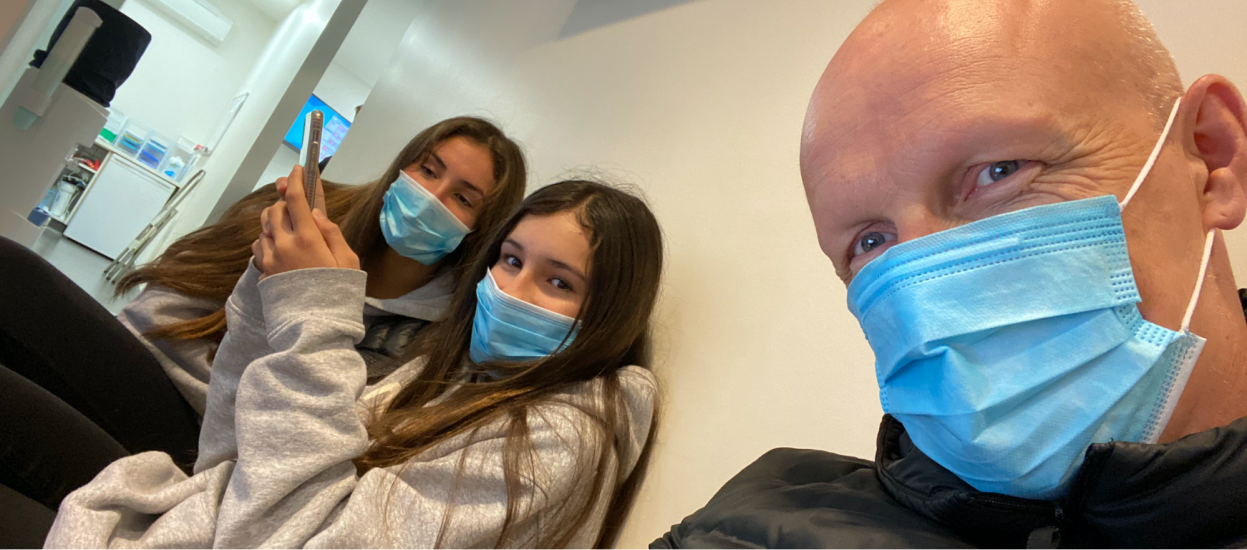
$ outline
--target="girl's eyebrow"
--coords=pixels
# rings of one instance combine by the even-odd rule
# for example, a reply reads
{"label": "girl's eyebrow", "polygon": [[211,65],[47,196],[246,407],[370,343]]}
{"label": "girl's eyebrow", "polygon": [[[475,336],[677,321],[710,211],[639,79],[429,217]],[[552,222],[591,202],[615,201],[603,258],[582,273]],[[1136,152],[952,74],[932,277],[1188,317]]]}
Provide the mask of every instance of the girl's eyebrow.
{"label": "girl's eyebrow", "polygon": [[546,262],[556,268],[560,268],[569,271],[583,280],[587,280],[587,278],[582,271],[568,264],[558,260],[552,259],[546,259]]}
{"label": "girl's eyebrow", "polygon": [[444,170],[446,166],[444,161],[433,151],[429,151],[429,158],[435,161],[439,170]]}
{"label": "girl's eyebrow", "polygon": [[[566,270],[577,276],[582,280],[588,280],[583,271],[572,266],[562,261],[550,258],[545,258],[544,261],[553,267]],[[516,247],[520,252],[524,252],[524,247],[518,242],[511,238],[505,238],[504,243]]]}
{"label": "girl's eyebrow", "polygon": [[[486,196],[485,192],[477,185],[464,179],[459,179],[458,182],[464,185],[481,196]],[[440,171],[444,171],[446,167],[445,162],[433,151],[429,151],[429,158],[436,162]]]}

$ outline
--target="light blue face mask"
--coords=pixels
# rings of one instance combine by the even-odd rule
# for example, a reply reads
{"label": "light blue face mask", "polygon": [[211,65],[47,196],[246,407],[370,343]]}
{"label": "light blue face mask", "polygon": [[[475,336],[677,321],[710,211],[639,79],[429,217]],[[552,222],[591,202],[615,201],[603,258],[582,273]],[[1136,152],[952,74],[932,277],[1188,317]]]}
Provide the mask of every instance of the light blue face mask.
{"label": "light blue face mask", "polygon": [[384,196],[384,202],[380,215],[381,230],[388,245],[401,255],[427,265],[431,265],[453,251],[470,231],[440,200],[404,172],[400,170],[398,179],[392,183]]}
{"label": "light blue face mask", "polygon": [[865,266],[848,287],[849,307],[858,320],[876,356],[877,379],[884,410],[902,422],[918,449],[977,489],[1034,499],[1056,499],[1065,495],[1091,444],[1112,441],[1155,443],[1166,425],[1206,340],[1188,331],[1209,259],[1215,231],[1208,231],[1198,282],[1179,332],[1143,320],[1136,306],[1140,299],[1130,263],[1121,213],[1154,164],[1178,109],[1176,105],[1158,143],[1127,197],[1119,204],[1112,195],[1030,208],[990,218],[895,245]]}
{"label": "light blue face mask", "polygon": [[551,355],[570,344],[579,328],[574,319],[545,309],[510,296],[500,290],[490,271],[479,283],[477,289],[477,304],[470,347],[470,358],[477,363],[488,361],[526,361]]}

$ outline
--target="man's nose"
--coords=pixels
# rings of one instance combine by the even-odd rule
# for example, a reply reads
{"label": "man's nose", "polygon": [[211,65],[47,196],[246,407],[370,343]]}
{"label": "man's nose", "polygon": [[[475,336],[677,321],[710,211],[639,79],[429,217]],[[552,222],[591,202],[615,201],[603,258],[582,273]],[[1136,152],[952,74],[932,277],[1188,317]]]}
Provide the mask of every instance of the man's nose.
{"label": "man's nose", "polygon": [[906,242],[939,232],[959,225],[936,212],[924,204],[914,204],[904,209],[901,215],[894,219],[897,229],[898,242]]}

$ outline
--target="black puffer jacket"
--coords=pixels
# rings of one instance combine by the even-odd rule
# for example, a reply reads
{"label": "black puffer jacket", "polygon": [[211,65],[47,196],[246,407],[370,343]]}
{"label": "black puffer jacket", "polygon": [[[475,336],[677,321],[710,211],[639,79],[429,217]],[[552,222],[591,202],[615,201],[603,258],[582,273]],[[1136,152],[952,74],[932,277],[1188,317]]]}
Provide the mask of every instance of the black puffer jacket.
{"label": "black puffer jacket", "polygon": [[1247,547],[1247,417],[1224,427],[1190,435],[1168,445],[1150,445],[1120,442],[1092,445],[1068,498],[1059,503],[1028,500],[976,491],[914,447],[901,423],[885,415],[879,435],[876,463],[815,450],[773,449],[729,481],[707,504],[650,546],[656,548],[749,547]]}

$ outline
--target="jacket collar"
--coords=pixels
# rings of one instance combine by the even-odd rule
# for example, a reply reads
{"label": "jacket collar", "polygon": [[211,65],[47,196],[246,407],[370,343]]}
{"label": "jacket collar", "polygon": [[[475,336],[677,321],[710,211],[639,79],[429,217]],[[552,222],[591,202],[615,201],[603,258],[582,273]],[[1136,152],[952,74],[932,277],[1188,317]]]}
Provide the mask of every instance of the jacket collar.
{"label": "jacket collar", "polygon": [[978,491],[916,449],[900,422],[889,415],[884,417],[879,434],[876,460],[880,482],[892,497],[908,508],[944,524],[976,546],[1017,547],[1035,543],[1034,534],[1049,532],[1044,528],[1057,527],[1059,538],[1050,541],[1070,546],[1183,547],[1237,546],[1247,543],[1247,417],[1227,426],[1194,434],[1163,446],[1116,442],[1093,445],[1067,499],[1060,502],[1037,501]]}

